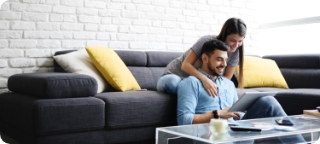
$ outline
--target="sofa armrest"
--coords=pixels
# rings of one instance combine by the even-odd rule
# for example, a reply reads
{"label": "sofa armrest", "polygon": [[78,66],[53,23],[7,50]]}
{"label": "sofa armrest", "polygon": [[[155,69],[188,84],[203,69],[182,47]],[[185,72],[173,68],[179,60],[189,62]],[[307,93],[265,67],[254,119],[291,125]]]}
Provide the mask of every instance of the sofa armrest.
{"label": "sofa armrest", "polygon": [[94,96],[97,92],[97,83],[95,79],[89,76],[80,74],[70,73],[26,73],[24,74],[17,74],[9,77],[8,82],[8,87],[10,91],[17,93],[43,98],[67,98]]}

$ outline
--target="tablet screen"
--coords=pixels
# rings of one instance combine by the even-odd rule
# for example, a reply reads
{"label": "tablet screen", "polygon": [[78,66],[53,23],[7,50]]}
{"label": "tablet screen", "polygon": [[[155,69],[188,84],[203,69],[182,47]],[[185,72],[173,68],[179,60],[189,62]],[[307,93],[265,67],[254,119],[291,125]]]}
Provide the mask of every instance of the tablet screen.
{"label": "tablet screen", "polygon": [[228,110],[229,112],[240,111],[245,111],[257,100],[262,97],[267,96],[275,96],[277,92],[245,92],[243,96]]}

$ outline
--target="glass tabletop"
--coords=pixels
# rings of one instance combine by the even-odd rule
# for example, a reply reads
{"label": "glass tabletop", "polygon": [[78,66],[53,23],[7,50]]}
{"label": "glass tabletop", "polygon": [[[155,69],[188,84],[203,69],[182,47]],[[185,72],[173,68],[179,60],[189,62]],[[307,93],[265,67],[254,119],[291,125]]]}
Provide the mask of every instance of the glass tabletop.
{"label": "glass tabletop", "polygon": [[[209,143],[216,142],[230,142],[239,140],[246,140],[259,139],[271,137],[287,136],[290,135],[307,133],[314,132],[320,132],[320,119],[318,118],[306,115],[293,115],[295,116],[282,117],[262,118],[258,119],[242,120],[233,122],[231,123],[236,123],[251,124],[255,127],[259,127],[263,130],[260,132],[252,132],[248,131],[244,132],[238,132],[233,131],[229,128],[225,134],[217,134],[210,128],[212,127],[209,123],[201,124],[188,125],[168,127],[157,128],[157,139],[159,132],[163,132],[191,139]],[[276,129],[280,126],[274,121],[281,118],[289,119],[294,123],[293,129],[289,130],[282,130]]]}

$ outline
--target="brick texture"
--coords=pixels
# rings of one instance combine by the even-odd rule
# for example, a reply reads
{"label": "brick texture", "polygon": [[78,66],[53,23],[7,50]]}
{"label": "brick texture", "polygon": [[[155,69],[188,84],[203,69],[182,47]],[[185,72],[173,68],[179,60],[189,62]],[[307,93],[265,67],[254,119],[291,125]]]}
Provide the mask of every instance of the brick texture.
{"label": "brick texture", "polygon": [[0,93],[6,91],[7,78],[13,74],[29,72],[44,72],[53,71],[53,61],[52,56],[54,52],[59,50],[80,49],[86,46],[99,45],[117,49],[148,50],[175,51],[185,51],[193,45],[200,36],[212,34],[218,34],[225,20],[231,17],[240,17],[245,21],[248,27],[248,32],[245,41],[246,51],[250,51],[252,45],[258,40],[254,39],[258,26],[256,15],[258,3],[252,0],[224,1],[226,0],[181,0],[177,1],[167,0],[9,0],[2,5],[0,11]]}

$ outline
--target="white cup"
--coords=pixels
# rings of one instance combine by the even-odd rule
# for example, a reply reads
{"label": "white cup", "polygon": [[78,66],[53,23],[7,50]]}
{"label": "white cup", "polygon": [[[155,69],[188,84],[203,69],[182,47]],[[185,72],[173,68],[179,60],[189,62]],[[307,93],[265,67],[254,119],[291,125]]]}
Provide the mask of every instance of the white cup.
{"label": "white cup", "polygon": [[210,125],[212,128],[212,132],[214,132],[218,134],[223,134],[227,132],[228,124],[227,120],[225,119],[211,119],[210,121]]}
{"label": "white cup", "polygon": [[218,134],[214,133],[216,134],[211,134],[209,139],[212,141],[224,140],[227,139],[226,134],[227,133],[222,134]]}

